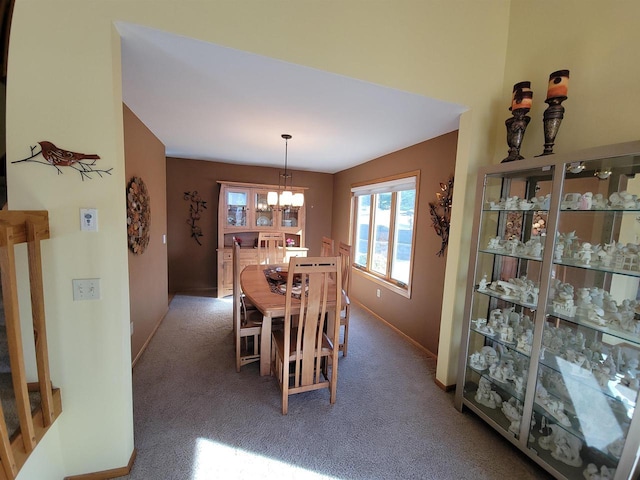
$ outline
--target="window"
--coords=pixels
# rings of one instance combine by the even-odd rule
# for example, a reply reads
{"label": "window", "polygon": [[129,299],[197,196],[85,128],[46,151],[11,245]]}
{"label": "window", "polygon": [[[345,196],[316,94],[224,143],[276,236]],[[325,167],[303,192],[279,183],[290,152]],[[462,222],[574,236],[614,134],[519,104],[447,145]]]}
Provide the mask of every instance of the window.
{"label": "window", "polygon": [[360,271],[372,275],[374,279],[390,284],[393,288],[406,296],[410,296],[410,288],[414,246],[416,201],[419,172],[413,172],[398,177],[388,178],[372,183],[355,185],[351,188],[354,203],[353,214],[354,264]]}

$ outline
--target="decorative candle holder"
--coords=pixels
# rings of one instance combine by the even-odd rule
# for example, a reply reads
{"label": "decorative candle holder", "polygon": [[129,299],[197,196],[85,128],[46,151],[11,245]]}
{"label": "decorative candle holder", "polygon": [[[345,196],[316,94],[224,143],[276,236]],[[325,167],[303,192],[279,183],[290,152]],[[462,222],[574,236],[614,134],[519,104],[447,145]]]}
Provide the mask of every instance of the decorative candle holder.
{"label": "decorative candle holder", "polygon": [[527,108],[519,108],[512,111],[512,117],[511,117],[505,121],[507,132],[507,143],[509,147],[508,156],[501,161],[504,163],[525,158],[520,155],[520,149],[526,128],[531,119],[527,114],[530,110]]}
{"label": "decorative candle holder", "polygon": [[556,136],[563,118],[565,110],[561,103],[567,99],[568,84],[569,80],[569,70],[560,70],[550,74],[547,93],[547,97],[545,102],[548,106],[543,115],[544,136],[545,138],[544,151],[540,156],[552,154]]}
{"label": "decorative candle holder", "polygon": [[562,121],[565,110],[561,103],[568,98],[565,96],[559,97],[547,98],[544,102],[548,104],[548,106],[543,115],[544,136],[545,140],[544,146],[544,150],[541,156],[553,154],[553,150],[555,139]]}

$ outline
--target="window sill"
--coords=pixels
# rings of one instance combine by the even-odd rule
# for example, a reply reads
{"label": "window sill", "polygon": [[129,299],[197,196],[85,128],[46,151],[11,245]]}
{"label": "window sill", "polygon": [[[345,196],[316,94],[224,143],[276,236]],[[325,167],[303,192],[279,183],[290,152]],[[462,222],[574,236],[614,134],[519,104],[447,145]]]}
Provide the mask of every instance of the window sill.
{"label": "window sill", "polygon": [[411,298],[411,288],[409,284],[406,288],[397,286],[397,285],[370,273],[366,271],[354,267],[351,271],[383,287],[392,292],[402,296],[406,298]]}

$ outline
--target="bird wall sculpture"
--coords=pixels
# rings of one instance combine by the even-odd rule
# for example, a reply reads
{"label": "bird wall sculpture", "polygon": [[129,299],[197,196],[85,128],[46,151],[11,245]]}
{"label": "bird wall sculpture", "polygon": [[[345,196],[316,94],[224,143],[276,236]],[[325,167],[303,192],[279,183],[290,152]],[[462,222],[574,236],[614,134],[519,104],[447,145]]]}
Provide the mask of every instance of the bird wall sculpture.
{"label": "bird wall sculpture", "polygon": [[[111,175],[112,168],[106,169],[99,169],[95,168],[95,162],[101,158],[96,154],[87,154],[75,152],[63,149],[48,141],[39,141],[40,150],[36,151],[38,147],[34,145],[30,147],[31,151],[31,155],[23,159],[11,162],[12,163],[33,162],[52,166],[56,169],[58,174],[64,173],[61,167],[69,167],[79,172],[82,180],[91,179],[94,173],[103,178],[103,174]],[[45,161],[37,160],[38,155],[42,155]]]}

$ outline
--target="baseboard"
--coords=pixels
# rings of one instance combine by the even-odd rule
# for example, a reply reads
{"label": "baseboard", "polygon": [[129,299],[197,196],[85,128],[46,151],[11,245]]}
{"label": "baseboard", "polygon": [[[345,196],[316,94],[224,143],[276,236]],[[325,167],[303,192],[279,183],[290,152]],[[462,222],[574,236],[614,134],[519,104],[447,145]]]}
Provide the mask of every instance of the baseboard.
{"label": "baseboard", "polygon": [[366,306],[361,303],[357,300],[351,299],[351,303],[356,303],[361,308],[389,327],[390,328],[403,337],[409,342],[421,350],[430,357],[437,361],[437,355],[432,352],[428,349],[414,340],[396,327],[390,323],[373,311]]}
{"label": "baseboard", "polygon": [[[132,370],[136,364],[143,354],[157,331],[160,325],[161,325],[169,310],[169,306],[163,316],[159,320],[154,327],[148,338],[146,340],[135,357],[132,362]],[[170,299],[169,302],[170,305]]]}
{"label": "baseboard", "polygon": [[441,382],[437,379],[434,380],[434,381],[437,386],[446,392],[449,392],[455,389],[456,387],[456,385],[446,385]]}
{"label": "baseboard", "polygon": [[137,453],[135,448],[133,449],[129,462],[126,466],[99,472],[70,476],[65,477],[64,480],[108,480],[127,475],[131,472]]}

